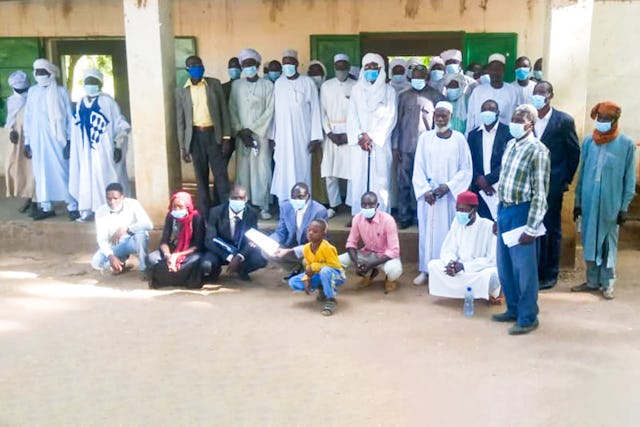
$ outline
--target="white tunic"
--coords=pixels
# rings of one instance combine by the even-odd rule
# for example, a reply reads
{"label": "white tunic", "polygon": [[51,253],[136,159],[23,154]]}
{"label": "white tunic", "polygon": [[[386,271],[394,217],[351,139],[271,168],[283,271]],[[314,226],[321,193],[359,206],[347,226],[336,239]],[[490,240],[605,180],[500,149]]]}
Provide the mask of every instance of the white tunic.
{"label": "white tunic", "polygon": [[[69,168],[69,193],[78,201],[78,210],[89,210],[95,212],[98,208],[106,203],[105,188],[111,183],[118,182],[123,186],[125,196],[130,194],[129,182],[126,171],[126,158],[128,135],[131,128],[114,99],[109,95],[101,92],[98,97],[90,98],[85,96],[77,103],[75,120],[72,132]],[[113,152],[116,146],[122,150],[122,159],[115,164]]]}
{"label": "white tunic", "polygon": [[521,86],[516,79],[514,82],[510,83],[516,90],[518,94],[518,98],[517,105],[519,105],[527,103],[531,103],[531,97],[537,82],[533,80],[528,80],[527,86]]}
{"label": "white tunic", "polygon": [[[454,220],[442,246],[439,259],[434,259],[429,262],[429,291],[431,295],[456,298],[463,298],[467,287],[471,286],[475,298],[489,299],[489,296],[497,297],[500,290],[496,264],[496,237],[493,233],[493,221],[477,216],[471,225],[463,226],[458,221]],[[444,272],[446,265],[451,261],[456,261],[463,264],[464,269],[452,277]]]}
{"label": "white tunic", "polygon": [[[419,231],[419,270],[428,274],[428,261],[439,258],[441,247],[451,224],[455,216],[456,200],[459,193],[466,191],[471,182],[472,174],[472,163],[467,141],[461,133],[453,130],[451,137],[444,139],[437,136],[435,129],[423,133],[419,138],[414,162],[413,185],[417,201],[417,211]],[[424,196],[427,191],[434,189],[441,184],[446,184],[450,191],[431,205],[426,202]]]}
{"label": "white tunic", "polygon": [[289,199],[291,189],[296,182],[304,182],[311,186],[311,156],[308,150],[308,145],[310,141],[323,139],[319,99],[317,86],[311,78],[307,76],[301,75],[293,81],[282,75],[275,83],[274,92],[275,109],[271,135],[276,144],[274,152],[275,166],[271,188],[271,194],[276,195],[280,201]]}
{"label": "white tunic", "polygon": [[508,83],[503,83],[502,88],[498,89],[493,88],[490,84],[486,84],[478,85],[473,91],[470,96],[467,108],[466,136],[473,129],[481,124],[480,118],[481,106],[487,100],[491,99],[497,102],[500,112],[499,117],[499,121],[508,125],[516,108],[519,104],[520,95],[514,86]]}

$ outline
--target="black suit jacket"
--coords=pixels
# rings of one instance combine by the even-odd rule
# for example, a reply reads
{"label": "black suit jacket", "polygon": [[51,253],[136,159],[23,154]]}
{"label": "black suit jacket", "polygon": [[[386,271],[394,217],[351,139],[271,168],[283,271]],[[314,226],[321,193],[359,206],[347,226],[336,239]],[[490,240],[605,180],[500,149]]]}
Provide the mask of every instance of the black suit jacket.
{"label": "black suit jacket", "polygon": [[[502,158],[507,142],[513,138],[510,133],[508,126],[498,122],[491,158],[491,171],[485,177],[490,185],[494,184],[499,180]],[[475,128],[469,133],[468,142],[472,158],[473,174],[470,190],[477,192],[479,189],[475,184],[476,178],[481,175],[484,175],[483,142],[482,128],[484,125]]]}
{"label": "black suit jacket", "polygon": [[560,193],[567,190],[570,185],[579,163],[580,155],[580,148],[578,138],[576,132],[574,120],[571,116],[559,110],[553,109],[548,123],[542,135],[536,135],[545,145],[549,149],[551,166],[549,186],[549,194]]}
{"label": "black suit jacket", "polygon": [[[224,259],[230,254],[213,241],[214,238],[218,238],[231,245],[235,246],[234,240],[231,231],[229,215],[229,203],[225,203],[217,206],[210,209],[208,218],[205,245],[208,250]],[[242,229],[243,236],[238,248],[238,253],[247,258],[249,251],[253,248],[249,245],[249,241],[243,233],[252,228],[257,228],[257,214],[256,210],[247,205],[244,210],[242,219],[238,224]]]}

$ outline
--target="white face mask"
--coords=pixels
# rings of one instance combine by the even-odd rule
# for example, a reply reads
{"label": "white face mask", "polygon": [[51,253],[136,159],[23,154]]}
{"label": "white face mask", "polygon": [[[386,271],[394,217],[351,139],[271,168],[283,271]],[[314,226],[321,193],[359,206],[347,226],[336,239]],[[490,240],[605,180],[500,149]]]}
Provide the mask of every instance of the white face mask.
{"label": "white face mask", "polygon": [[47,75],[36,75],[35,78],[36,81],[39,86],[47,86],[50,84],[51,80],[51,76]]}

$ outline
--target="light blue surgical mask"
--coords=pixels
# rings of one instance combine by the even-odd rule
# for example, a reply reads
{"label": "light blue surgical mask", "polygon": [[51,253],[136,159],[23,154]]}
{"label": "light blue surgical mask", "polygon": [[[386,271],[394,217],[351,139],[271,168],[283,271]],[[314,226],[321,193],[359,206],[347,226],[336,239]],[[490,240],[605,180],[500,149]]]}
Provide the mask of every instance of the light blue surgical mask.
{"label": "light blue surgical mask", "polygon": [[483,124],[488,126],[496,122],[497,118],[497,113],[493,111],[482,111],[480,114],[480,118]]}
{"label": "light blue surgical mask", "polygon": [[489,84],[491,83],[491,79],[489,75],[490,74],[482,74],[480,77],[480,84]]}
{"label": "light blue surgical mask", "polygon": [[533,77],[537,80],[543,80],[543,72],[539,70],[534,70],[533,73]]}
{"label": "light blue surgical mask", "polygon": [[449,74],[454,74],[459,73],[460,69],[460,64],[456,63],[451,63],[453,64],[447,64],[446,67],[446,72]]}
{"label": "light blue surgical mask", "polygon": [[188,211],[185,209],[181,209],[183,210],[173,210],[172,209],[171,214],[174,219],[181,219],[188,215]]}
{"label": "light blue surgical mask", "polygon": [[541,110],[546,104],[546,97],[541,95],[540,95],[535,94],[531,96],[530,101],[533,106],[538,110]]}
{"label": "light blue surgical mask", "polygon": [[460,225],[465,226],[471,221],[471,216],[469,212],[464,212],[456,211],[456,219]]}
{"label": "light blue surgical mask", "polygon": [[49,85],[51,80],[49,75],[38,75],[34,76],[36,81],[39,86],[44,87],[42,86],[47,86]]}
{"label": "light blue surgical mask", "polygon": [[229,207],[233,212],[238,213],[244,210],[245,209],[246,201],[242,200],[238,200],[230,199],[229,202]]}
{"label": "light blue surgical mask", "polygon": [[256,76],[257,74],[257,67],[255,66],[248,66],[250,67],[245,67],[242,69],[242,73],[246,76],[244,77],[252,78]]}
{"label": "light blue surgical mask", "polygon": [[447,88],[446,92],[446,96],[448,100],[453,101],[457,100],[462,94],[462,89],[460,88]]}
{"label": "light blue surgical mask", "polygon": [[369,82],[373,82],[376,81],[379,75],[379,70],[375,69],[368,69],[364,71],[364,76],[365,80]]}
{"label": "light blue surgical mask", "polygon": [[511,122],[510,124],[509,122],[509,129],[510,133],[514,138],[519,139],[523,137],[526,133],[525,126],[525,124],[521,123],[515,123]]}
{"label": "light blue surgical mask", "polygon": [[228,68],[228,74],[230,79],[233,80],[240,78],[241,73],[241,69],[239,68]]}
{"label": "light blue surgical mask", "polygon": [[528,67],[519,67],[521,68],[516,68],[515,73],[516,79],[522,81],[526,80],[529,78],[530,72],[530,68]]}
{"label": "light blue surgical mask", "polygon": [[274,82],[280,77],[281,73],[282,72],[276,71],[269,71],[268,74],[268,78],[273,82]]}
{"label": "light blue surgical mask", "polygon": [[375,216],[376,210],[376,208],[361,208],[361,213],[365,219],[371,219]]}
{"label": "light blue surgical mask", "polygon": [[612,126],[612,122],[607,122],[595,121],[595,129],[601,133],[605,133],[610,131]]}
{"label": "light blue surgical mask", "polygon": [[411,81],[411,85],[414,89],[419,91],[425,88],[426,84],[426,83],[425,79],[412,78]]}
{"label": "light blue surgical mask", "polygon": [[304,209],[304,208],[306,204],[307,200],[303,199],[290,199],[290,203],[294,210],[299,210]]}
{"label": "light blue surgical mask", "polygon": [[318,89],[320,88],[324,80],[323,76],[311,76],[312,79],[316,85]]}
{"label": "light blue surgical mask", "polygon": [[94,97],[98,95],[100,91],[100,87],[97,85],[89,84],[85,84],[84,86],[84,90],[87,96],[92,97]]}
{"label": "light blue surgical mask", "polygon": [[442,70],[431,70],[430,73],[430,80],[434,82],[436,82],[441,81],[444,76],[445,72]]}
{"label": "light blue surgical mask", "polygon": [[296,65],[292,64],[285,64],[282,66],[283,72],[283,74],[287,77],[293,77],[296,73]]}
{"label": "light blue surgical mask", "polygon": [[401,74],[395,74],[391,76],[392,81],[396,83],[401,83],[406,81],[406,79],[405,75]]}

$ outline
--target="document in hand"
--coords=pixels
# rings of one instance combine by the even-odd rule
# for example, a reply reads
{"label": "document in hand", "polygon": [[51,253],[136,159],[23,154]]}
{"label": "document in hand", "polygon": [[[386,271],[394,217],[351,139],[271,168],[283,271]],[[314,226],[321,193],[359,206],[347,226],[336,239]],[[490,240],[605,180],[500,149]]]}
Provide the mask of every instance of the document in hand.
{"label": "document in hand", "polygon": [[[527,226],[522,226],[512,230],[502,233],[502,238],[505,244],[509,247],[515,246],[519,244],[519,238],[524,231]],[[538,229],[536,233],[536,237],[538,237],[546,234],[546,229],[544,225],[545,224],[541,224]]]}
{"label": "document in hand", "polygon": [[245,236],[261,249],[269,256],[273,256],[276,251],[279,247],[279,243],[272,239],[266,235],[253,228],[252,228],[245,232]]}

